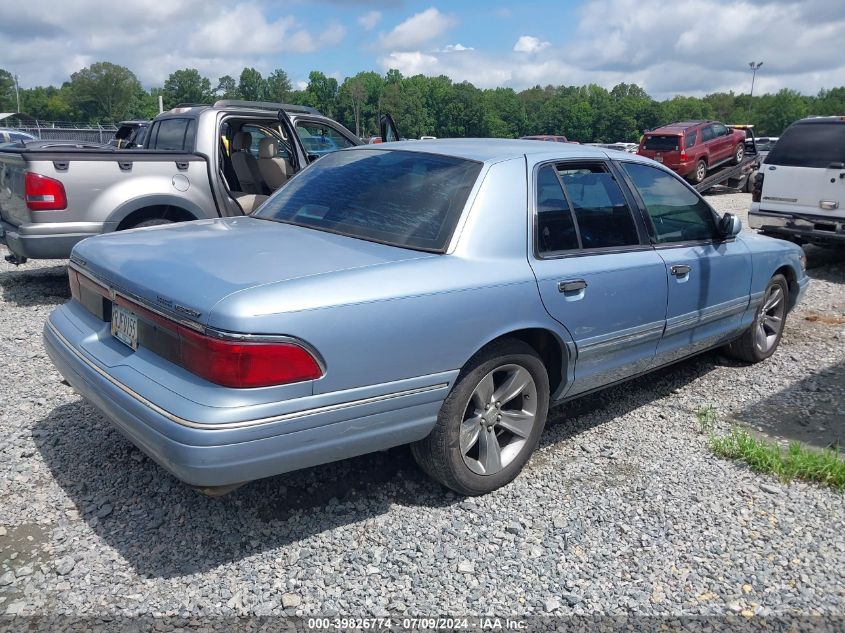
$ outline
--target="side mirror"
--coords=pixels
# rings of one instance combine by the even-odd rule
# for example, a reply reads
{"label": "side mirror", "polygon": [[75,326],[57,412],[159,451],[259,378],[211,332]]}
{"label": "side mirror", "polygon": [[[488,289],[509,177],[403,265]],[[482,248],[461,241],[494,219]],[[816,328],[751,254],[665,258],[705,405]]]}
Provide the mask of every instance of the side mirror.
{"label": "side mirror", "polygon": [[742,223],[740,218],[733,214],[726,212],[719,222],[718,228],[721,235],[725,238],[734,237],[739,234],[742,228]]}

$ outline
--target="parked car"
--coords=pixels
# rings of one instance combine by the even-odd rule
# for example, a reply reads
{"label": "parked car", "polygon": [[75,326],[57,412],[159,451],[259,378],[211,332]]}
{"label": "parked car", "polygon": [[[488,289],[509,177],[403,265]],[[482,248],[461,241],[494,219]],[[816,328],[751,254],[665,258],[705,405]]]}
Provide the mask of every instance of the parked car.
{"label": "parked car", "polygon": [[532,140],[552,142],[570,143],[566,136],[560,135],[533,135],[531,136],[523,136],[519,138],[522,140]]}
{"label": "parked car", "polygon": [[146,136],[152,122],[148,120],[122,121],[113,137],[108,144],[119,149],[124,149],[143,148]]}
{"label": "parked car", "polygon": [[487,139],[447,139],[358,147],[326,155],[296,177],[251,216],[214,219],[105,235],[80,242],[73,251],[69,273],[73,299],[52,311],[44,331],[47,352],[68,382],[112,419],[113,424],[160,465],[188,484],[212,489],[408,443],[421,467],[431,476],[462,494],[483,494],[516,477],[538,443],[550,405],[725,344],[732,355],[749,362],[763,361],[777,349],[786,316],[807,286],[801,249],[793,244],[740,232],[740,220],[729,214],[721,217],[686,183],[666,168],[637,156],[570,145]]}
{"label": "parked car", "polygon": [[686,121],[669,124],[645,133],[639,145],[638,154],[662,163],[680,175],[697,184],[704,180],[708,171],[727,163],[740,164],[745,156],[745,132],[739,129],[733,129],[719,122],[713,121]]}
{"label": "parked car", "polygon": [[824,246],[845,246],[845,117],[809,117],[798,121],[786,129],[766,158],[754,182],[749,219],[750,226],[766,234],[792,240],[798,243],[813,243]]}
{"label": "parked car", "polygon": [[13,143],[18,143],[26,141],[38,140],[36,136],[28,133],[16,130],[4,130],[0,129],[0,144]]}
{"label": "parked car", "polygon": [[[178,107],[154,118],[142,149],[116,150],[112,147],[96,149],[25,146],[0,148],[0,188],[10,193],[0,198],[0,240],[13,253],[6,259],[21,264],[28,258],[67,258],[76,243],[89,236],[143,226],[250,213],[299,170],[329,150],[360,145],[362,141],[340,124],[306,106],[223,100],[211,106]],[[330,139],[330,145],[316,147],[311,143],[315,138]],[[384,116],[385,129],[389,129],[393,120]]]}

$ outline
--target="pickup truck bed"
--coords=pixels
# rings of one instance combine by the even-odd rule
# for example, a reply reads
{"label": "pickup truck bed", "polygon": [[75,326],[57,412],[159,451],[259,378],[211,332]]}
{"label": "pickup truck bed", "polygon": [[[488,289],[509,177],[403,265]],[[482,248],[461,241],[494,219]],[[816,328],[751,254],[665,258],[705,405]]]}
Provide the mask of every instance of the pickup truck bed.
{"label": "pickup truck bed", "polygon": [[[109,150],[4,148],[0,153],[0,238],[18,258],[65,258],[76,243],[86,237],[116,230],[129,220],[135,226],[154,213],[171,220],[194,219],[219,215],[209,182],[208,160],[200,154],[151,150],[113,151]],[[54,196],[53,202],[37,199],[44,196],[28,178],[27,173],[47,177],[47,197]],[[134,212],[155,208],[139,215]],[[49,188],[59,186],[59,194]]]}

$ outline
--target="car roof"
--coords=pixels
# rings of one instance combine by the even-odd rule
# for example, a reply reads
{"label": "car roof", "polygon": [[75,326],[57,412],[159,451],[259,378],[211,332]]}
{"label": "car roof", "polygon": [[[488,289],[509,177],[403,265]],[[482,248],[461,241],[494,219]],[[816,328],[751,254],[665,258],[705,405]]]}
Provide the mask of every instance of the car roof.
{"label": "car roof", "polygon": [[543,143],[532,140],[480,138],[468,138],[464,139],[443,139],[419,141],[398,141],[389,143],[364,145],[341,151],[402,150],[435,154],[490,163],[526,156],[536,162],[544,160],[591,158],[596,159],[618,156],[624,156],[627,160],[635,158],[644,162],[645,160],[628,153],[576,144],[562,143]]}
{"label": "car roof", "polygon": [[670,123],[648,131],[646,135],[654,134],[677,133],[679,134],[692,128],[706,123],[710,123],[710,121],[698,120],[689,120],[691,121],[686,121]]}

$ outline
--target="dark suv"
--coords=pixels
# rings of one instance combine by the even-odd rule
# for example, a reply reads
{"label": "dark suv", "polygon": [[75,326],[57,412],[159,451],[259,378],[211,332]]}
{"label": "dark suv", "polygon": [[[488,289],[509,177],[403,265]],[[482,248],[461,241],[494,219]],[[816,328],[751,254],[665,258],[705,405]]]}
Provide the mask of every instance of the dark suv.
{"label": "dark suv", "polygon": [[707,171],[726,163],[740,164],[744,156],[745,131],[730,128],[720,122],[710,121],[688,121],[669,124],[645,133],[640,143],[637,153],[662,163],[680,175],[685,177],[694,183],[701,183],[707,175]]}

